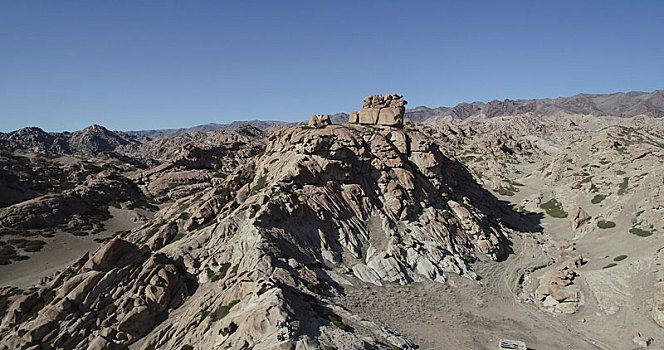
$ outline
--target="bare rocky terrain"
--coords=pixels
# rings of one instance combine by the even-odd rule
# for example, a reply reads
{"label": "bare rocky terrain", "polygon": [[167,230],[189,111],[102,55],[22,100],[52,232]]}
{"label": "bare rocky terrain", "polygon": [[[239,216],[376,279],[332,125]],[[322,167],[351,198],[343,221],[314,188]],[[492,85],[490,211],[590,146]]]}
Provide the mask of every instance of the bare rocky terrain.
{"label": "bare rocky terrain", "polygon": [[[306,123],[271,128],[266,124],[208,131],[149,133],[121,133],[95,126],[72,133],[47,133],[32,127],[0,135],[0,326],[0,349],[439,349],[443,348],[494,349],[502,338],[526,341],[529,349],[629,349],[662,347],[664,322],[663,247],[664,124],[659,117],[661,91],[608,95],[581,95],[565,99],[476,104],[463,116],[451,116],[448,110],[405,109],[401,96],[392,94],[369,96],[358,113],[314,116]],[[277,321],[289,321],[290,327],[276,328]]]}

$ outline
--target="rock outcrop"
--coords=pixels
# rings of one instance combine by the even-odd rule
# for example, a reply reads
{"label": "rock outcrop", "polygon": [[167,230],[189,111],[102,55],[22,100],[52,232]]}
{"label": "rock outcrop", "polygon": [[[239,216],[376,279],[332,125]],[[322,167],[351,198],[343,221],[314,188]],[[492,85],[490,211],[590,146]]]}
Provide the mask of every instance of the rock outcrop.
{"label": "rock outcrop", "polygon": [[196,287],[196,282],[190,279],[181,260],[174,259],[162,253],[141,252],[137,246],[129,242],[116,238],[102,247],[90,259],[86,256],[46,281],[35,291],[19,297],[13,301],[0,326],[0,343],[12,349],[32,348],[36,345],[47,344],[54,348],[78,349],[91,348],[103,349],[124,348],[146,334],[165,317],[167,312],[180,306]]}
{"label": "rock outcrop", "polygon": [[331,123],[331,120],[329,115],[313,115],[308,121],[308,126],[317,128],[332,124]]}
{"label": "rock outcrop", "polygon": [[402,96],[395,94],[386,94],[384,95],[373,95],[364,99],[364,103],[362,109],[358,112],[352,112],[349,117],[349,124],[375,125],[380,125],[396,127],[402,127],[405,110],[406,101],[401,99]]}
{"label": "rock outcrop", "polygon": [[576,230],[591,219],[591,216],[584,210],[580,207],[576,207],[573,211],[571,217],[570,215],[570,220],[572,225],[572,229]]}
{"label": "rock outcrop", "polygon": [[541,306],[552,312],[570,314],[578,311],[579,306],[582,302],[582,295],[578,284],[574,283],[577,276],[578,276],[574,269],[582,265],[582,258],[578,256],[569,259],[562,264],[548,270],[540,280],[539,286],[535,292],[535,298],[541,302]]}

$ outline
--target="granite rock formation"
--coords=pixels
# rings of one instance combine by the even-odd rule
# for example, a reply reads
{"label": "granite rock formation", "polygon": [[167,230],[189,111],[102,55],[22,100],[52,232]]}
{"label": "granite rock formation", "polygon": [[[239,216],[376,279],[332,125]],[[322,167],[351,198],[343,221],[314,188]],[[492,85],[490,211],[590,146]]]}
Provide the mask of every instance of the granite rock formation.
{"label": "granite rock formation", "polygon": [[397,127],[402,127],[405,110],[406,101],[402,100],[402,96],[395,94],[387,94],[383,95],[373,95],[365,98],[362,109],[358,112],[352,112],[349,117],[349,124],[375,125],[379,125]]}
{"label": "granite rock formation", "polygon": [[329,115],[315,115],[310,118],[308,122],[308,126],[313,127],[322,127],[331,124],[331,120]]}

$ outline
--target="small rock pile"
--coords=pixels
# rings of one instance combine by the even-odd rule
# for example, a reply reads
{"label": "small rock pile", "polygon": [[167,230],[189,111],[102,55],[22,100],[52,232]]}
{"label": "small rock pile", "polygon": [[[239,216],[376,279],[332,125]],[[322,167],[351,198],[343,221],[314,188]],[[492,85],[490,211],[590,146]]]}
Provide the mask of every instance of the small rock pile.
{"label": "small rock pile", "polygon": [[539,287],[535,290],[535,296],[537,300],[542,302],[542,306],[550,311],[558,313],[570,314],[576,312],[581,302],[581,293],[579,287],[573,282],[578,275],[573,269],[582,265],[582,258],[578,256],[568,260],[564,263],[547,271],[540,281]]}
{"label": "small rock pile", "polygon": [[381,125],[397,127],[402,127],[407,101],[402,100],[402,96],[395,94],[386,94],[384,95],[373,95],[365,98],[362,109],[358,112],[351,112],[349,119],[349,123],[353,124],[376,125]]}

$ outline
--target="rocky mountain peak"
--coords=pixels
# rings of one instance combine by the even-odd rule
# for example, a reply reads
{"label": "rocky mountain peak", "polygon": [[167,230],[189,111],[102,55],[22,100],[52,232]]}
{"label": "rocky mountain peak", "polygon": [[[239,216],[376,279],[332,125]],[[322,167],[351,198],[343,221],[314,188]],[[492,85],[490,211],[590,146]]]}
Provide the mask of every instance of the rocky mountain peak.
{"label": "rocky mountain peak", "polygon": [[350,114],[348,122],[352,124],[375,125],[380,125],[398,127],[402,127],[405,110],[406,101],[402,100],[402,96],[395,94],[385,94],[383,95],[374,95],[366,97],[363,101],[363,108],[358,112],[354,112]]}

